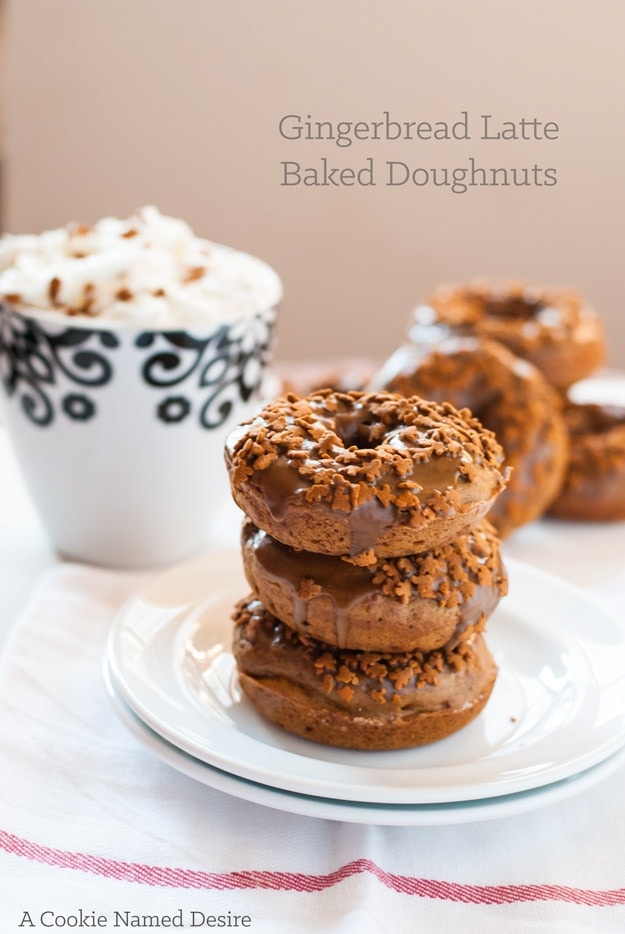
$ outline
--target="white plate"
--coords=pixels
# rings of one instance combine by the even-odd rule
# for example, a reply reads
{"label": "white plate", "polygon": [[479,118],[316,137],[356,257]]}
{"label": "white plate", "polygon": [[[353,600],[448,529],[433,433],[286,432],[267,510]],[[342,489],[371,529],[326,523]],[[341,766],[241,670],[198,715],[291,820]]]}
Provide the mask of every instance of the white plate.
{"label": "white plate", "polygon": [[602,375],[590,377],[576,383],[569,389],[569,396],[575,403],[592,403],[612,405],[625,405],[625,379],[622,373],[615,371],[605,371]]}
{"label": "white plate", "polygon": [[438,826],[490,820],[518,815],[560,802],[593,786],[611,774],[622,765],[625,755],[622,750],[575,776],[532,790],[488,799],[444,804],[380,804],[337,800],[285,791],[244,779],[208,765],[169,743],[147,726],[122,699],[115,686],[107,663],[105,669],[105,682],[113,706],[120,719],[143,745],[168,765],[196,781],[244,800],[294,814],[345,822],[397,826]]}
{"label": "white plate", "polygon": [[485,711],[469,726],[445,740],[424,747],[394,752],[365,752],[337,749],[294,737],[260,717],[239,690],[234,660],[230,651],[232,607],[248,591],[240,567],[240,555],[208,555],[163,574],[127,604],[113,626],[106,654],[116,688],[133,711],[165,740],[203,762],[244,779],[299,794],[378,804],[434,804],[469,801],[526,791],[570,777],[596,765],[625,745],[625,645],[621,627],[578,590],[548,575],[508,558],[510,592],[490,620],[487,638],[501,671]]}

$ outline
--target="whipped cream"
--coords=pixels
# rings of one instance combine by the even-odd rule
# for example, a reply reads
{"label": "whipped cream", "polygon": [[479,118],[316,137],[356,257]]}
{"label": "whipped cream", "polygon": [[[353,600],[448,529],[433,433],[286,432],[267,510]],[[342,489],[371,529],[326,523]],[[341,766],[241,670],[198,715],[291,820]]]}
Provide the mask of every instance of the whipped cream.
{"label": "whipped cream", "polygon": [[163,215],[154,207],[147,205],[125,220],[104,218],[91,227],[75,223],[36,235],[6,235],[0,238],[0,296],[13,307],[24,312],[60,313],[94,322],[128,324],[155,329],[205,322],[232,321],[276,306],[281,297],[281,283],[275,271],[253,256],[198,237],[184,221]]}

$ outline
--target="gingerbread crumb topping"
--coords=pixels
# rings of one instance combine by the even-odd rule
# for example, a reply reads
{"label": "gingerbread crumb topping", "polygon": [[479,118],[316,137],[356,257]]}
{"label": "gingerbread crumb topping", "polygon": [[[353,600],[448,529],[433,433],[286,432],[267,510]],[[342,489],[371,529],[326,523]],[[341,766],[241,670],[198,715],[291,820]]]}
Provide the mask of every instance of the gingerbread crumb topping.
{"label": "gingerbread crumb topping", "polygon": [[580,294],[571,289],[545,286],[517,281],[475,279],[465,284],[445,285],[438,288],[430,298],[427,305],[434,313],[434,320],[455,327],[468,327],[480,330],[495,337],[499,334],[515,333],[527,348],[536,347],[541,343],[554,344],[570,337],[574,330],[589,312]]}
{"label": "gingerbread crumb topping", "polygon": [[[347,513],[374,499],[384,508],[392,506],[409,514],[409,523],[416,527],[435,515],[453,514],[461,504],[456,485],[473,482],[478,467],[490,469],[498,493],[506,482],[501,471],[503,452],[493,433],[487,430],[465,409],[457,409],[448,403],[428,402],[419,397],[403,398],[393,393],[336,392],[327,388],[302,398],[291,393],[267,405],[257,417],[234,431],[228,443],[233,485],[243,484],[256,472],[269,470],[280,459],[306,483],[305,499],[312,503],[321,502]],[[433,470],[437,479],[429,480]]]}
{"label": "gingerbread crumb topping", "polygon": [[458,537],[454,542],[426,552],[393,558],[377,558],[372,551],[354,556],[341,556],[341,560],[347,563],[368,568],[373,586],[386,596],[393,597],[403,604],[407,604],[414,598],[431,599],[444,608],[452,608],[471,598],[479,586],[495,587],[501,597],[507,593],[507,577],[500,558],[500,543],[498,535],[490,523],[484,521],[467,535]]}
{"label": "gingerbread crumb topping", "polygon": [[305,661],[302,671],[309,666],[323,691],[329,695],[334,695],[345,704],[358,703],[358,694],[364,691],[373,702],[380,704],[401,704],[401,693],[419,688],[438,685],[442,672],[462,670],[473,661],[475,653],[473,643],[476,635],[484,628],[485,618],[481,617],[475,625],[468,627],[461,635],[442,648],[425,653],[421,652],[384,654],[377,652],[342,649],[296,633],[268,612],[258,600],[253,597],[239,601],[233,613],[233,621],[246,639],[253,645],[259,629],[265,630],[271,653],[297,648]]}
{"label": "gingerbread crumb topping", "polygon": [[303,578],[300,582],[298,593],[298,598],[304,600],[310,600],[321,593],[321,586],[309,578]]}

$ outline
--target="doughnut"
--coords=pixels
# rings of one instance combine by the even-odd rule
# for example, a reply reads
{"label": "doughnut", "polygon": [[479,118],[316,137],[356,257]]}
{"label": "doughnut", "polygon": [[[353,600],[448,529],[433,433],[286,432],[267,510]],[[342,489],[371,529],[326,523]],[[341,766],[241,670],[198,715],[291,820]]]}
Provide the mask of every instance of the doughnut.
{"label": "doughnut", "polygon": [[625,406],[590,403],[570,403],[565,408],[564,415],[571,441],[571,450],[568,468],[561,490],[548,511],[551,516],[564,519],[605,521],[625,519]]}
{"label": "doughnut", "polygon": [[405,345],[393,354],[376,377],[376,385],[405,396],[417,394],[439,401],[446,400],[458,407],[467,407],[484,426],[494,433],[505,451],[505,463],[512,471],[505,490],[495,501],[487,516],[503,539],[517,528],[541,516],[556,496],[564,478],[568,457],[568,434],[565,426],[560,395],[532,364],[517,357],[497,342],[470,337],[456,337],[428,346]]}
{"label": "doughnut", "polygon": [[476,279],[465,284],[440,286],[425,304],[415,308],[409,332],[411,341],[420,341],[434,330],[447,326],[458,333],[469,334],[499,341],[516,355],[530,361],[544,374],[550,383],[560,389],[564,389],[595,371],[605,360],[605,339],[602,321],[593,309],[573,290],[522,283],[515,281]]}
{"label": "doughnut", "polygon": [[468,411],[459,412],[449,403],[431,403],[418,398],[406,399],[391,393],[337,392],[325,389],[301,398],[290,394],[267,405],[256,417],[236,428],[226,439],[225,455],[234,501],[257,526],[285,545],[317,553],[364,557],[414,554],[454,540],[480,521],[504,486],[503,451],[492,433],[485,430]]}
{"label": "doughnut", "polygon": [[385,652],[431,651],[460,638],[469,627],[481,629],[507,590],[507,579],[500,556],[499,540],[486,519],[475,529],[451,543],[421,554],[377,560],[373,565],[362,566],[345,557],[322,555],[296,550],[277,541],[248,520],[244,522],[242,534],[243,567],[250,587],[268,611],[300,634],[343,648]]}
{"label": "doughnut", "polygon": [[363,750],[387,750],[404,748],[434,742],[464,727],[481,712],[492,690],[497,674],[495,663],[480,634],[471,630],[453,647],[426,653],[393,653],[387,654],[340,649],[299,635],[267,611],[254,597],[239,602],[233,615],[234,623],[233,650],[237,665],[240,686],[245,696],[262,716],[291,733],[323,744]]}

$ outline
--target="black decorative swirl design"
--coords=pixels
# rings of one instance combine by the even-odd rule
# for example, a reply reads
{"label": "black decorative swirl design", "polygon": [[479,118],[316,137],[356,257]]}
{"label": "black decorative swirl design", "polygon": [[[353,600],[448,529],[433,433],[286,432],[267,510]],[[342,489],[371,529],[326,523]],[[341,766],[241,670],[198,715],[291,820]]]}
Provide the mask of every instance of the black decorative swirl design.
{"label": "black decorative swirl design", "polygon": [[[156,407],[156,417],[169,424],[179,423],[193,413],[194,401],[199,390],[201,399],[195,406],[195,416],[204,429],[214,429],[224,424],[238,401],[247,402],[259,390],[270,347],[272,330],[276,315],[274,309],[233,324],[221,326],[208,337],[197,337],[186,331],[143,332],[136,338],[136,347],[151,351],[142,366],[142,377],[147,384],[155,389],[177,389],[176,393],[163,397]],[[186,384],[188,393],[181,392]]]}
{"label": "black decorative swirl design", "polygon": [[95,415],[96,408],[93,400],[83,394],[69,393],[62,398],[62,408],[68,417],[74,420],[81,421],[87,421]]}
{"label": "black decorative swirl design", "polygon": [[119,339],[111,332],[99,329],[86,329],[72,326],[59,330],[57,325],[48,327],[36,320],[17,314],[0,302],[0,377],[8,397],[18,396],[23,413],[32,423],[43,427],[52,423],[59,411],[75,421],[86,421],[94,417],[98,409],[91,394],[67,392],[57,403],[56,397],[62,382],[87,390],[100,389],[112,380],[113,366],[106,352],[119,347]]}
{"label": "black decorative swirl design", "polygon": [[167,423],[175,423],[184,420],[191,411],[191,406],[187,398],[183,396],[171,396],[166,398],[158,405],[157,412],[159,419]]}

